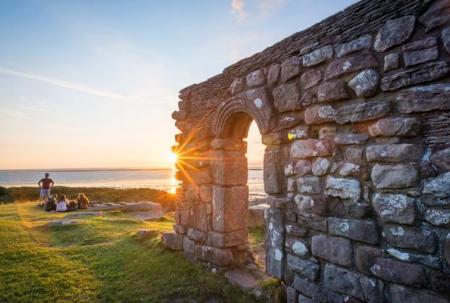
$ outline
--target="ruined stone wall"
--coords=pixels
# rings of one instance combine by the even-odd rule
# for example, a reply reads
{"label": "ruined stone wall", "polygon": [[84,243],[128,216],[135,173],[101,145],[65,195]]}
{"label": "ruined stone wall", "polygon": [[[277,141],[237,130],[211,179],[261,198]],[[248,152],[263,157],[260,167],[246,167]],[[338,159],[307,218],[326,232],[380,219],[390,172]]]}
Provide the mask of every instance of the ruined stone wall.
{"label": "ruined stone wall", "polygon": [[252,118],[257,122],[265,145],[264,182],[270,205],[266,215],[266,256],[268,273],[284,281],[289,302],[449,302],[450,292],[450,0],[420,1],[388,1],[374,0],[360,2],[318,24],[224,70],[222,74],[180,91],[179,110],[172,114],[181,133],[175,137],[178,144],[174,148],[180,156],[177,177],[183,183],[178,192],[175,232],[164,236],[165,245],[184,252],[188,258],[220,267],[238,265],[249,260],[245,219],[248,195],[245,135]]}

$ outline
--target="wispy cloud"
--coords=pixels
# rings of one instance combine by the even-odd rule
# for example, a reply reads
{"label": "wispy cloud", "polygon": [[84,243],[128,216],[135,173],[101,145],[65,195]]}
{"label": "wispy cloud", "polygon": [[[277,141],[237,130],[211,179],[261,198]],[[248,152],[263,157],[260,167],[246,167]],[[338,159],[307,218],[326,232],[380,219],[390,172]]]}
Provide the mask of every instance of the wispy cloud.
{"label": "wispy cloud", "polygon": [[231,0],[231,6],[232,12],[236,15],[239,20],[242,20],[246,18],[247,16],[247,14],[244,7],[245,1],[246,0]]}
{"label": "wispy cloud", "polygon": [[[285,0],[255,0],[258,12],[257,13],[263,17],[268,16],[281,6],[287,1]],[[249,0],[231,0],[231,8],[234,15],[241,21],[248,18],[249,14],[246,10],[245,7]]]}
{"label": "wispy cloud", "polygon": [[46,77],[45,76],[28,73],[23,72],[10,69],[2,68],[0,66],[0,73],[34,80],[42,82],[59,87],[77,91],[97,96],[104,97],[112,99],[123,100],[128,99],[128,97],[123,95],[113,93],[99,90],[80,84],[70,82],[59,79]]}

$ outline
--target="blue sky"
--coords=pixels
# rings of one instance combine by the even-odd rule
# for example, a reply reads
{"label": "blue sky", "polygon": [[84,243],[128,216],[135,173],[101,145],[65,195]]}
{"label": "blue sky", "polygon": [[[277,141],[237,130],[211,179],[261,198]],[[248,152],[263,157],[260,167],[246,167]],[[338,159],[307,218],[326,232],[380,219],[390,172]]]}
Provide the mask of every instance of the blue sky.
{"label": "blue sky", "polygon": [[[177,108],[178,92],[181,88],[206,79],[222,71],[225,67],[325,18],[355,2],[351,0],[279,0],[139,1],[28,1],[0,0],[0,143],[0,169],[23,168],[137,167],[170,166],[168,154],[177,131],[169,114]],[[250,148],[249,157],[260,155],[260,147]],[[257,141],[254,131],[249,143]]]}

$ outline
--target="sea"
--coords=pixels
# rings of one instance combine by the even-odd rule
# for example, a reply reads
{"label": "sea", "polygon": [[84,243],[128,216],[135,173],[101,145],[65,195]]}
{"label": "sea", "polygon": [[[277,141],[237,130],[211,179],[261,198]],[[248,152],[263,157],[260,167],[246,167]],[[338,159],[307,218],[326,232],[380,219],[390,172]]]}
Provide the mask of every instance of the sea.
{"label": "sea", "polygon": [[[37,186],[37,182],[44,177],[44,173],[48,172],[55,183],[55,185],[77,187],[104,187],[121,189],[132,188],[151,188],[158,189],[174,193],[179,182],[174,178],[175,169],[69,169],[58,169],[56,170],[0,170],[0,186],[4,187]],[[264,198],[263,169],[249,169],[248,176],[249,195],[251,200]]]}

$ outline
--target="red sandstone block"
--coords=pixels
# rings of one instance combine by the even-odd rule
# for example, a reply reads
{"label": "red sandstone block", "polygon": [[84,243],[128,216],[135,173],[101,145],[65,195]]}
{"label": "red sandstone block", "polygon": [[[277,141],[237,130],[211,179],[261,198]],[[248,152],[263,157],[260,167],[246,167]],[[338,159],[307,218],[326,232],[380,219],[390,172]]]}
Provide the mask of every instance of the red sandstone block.
{"label": "red sandstone block", "polygon": [[248,186],[242,186],[227,187],[217,186],[213,186],[213,215],[212,226],[215,231],[222,232],[229,232],[244,229],[246,228],[246,222],[248,203]]}

